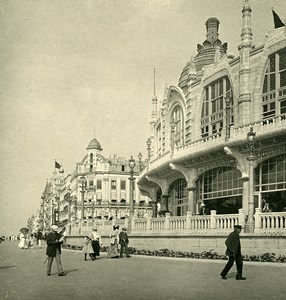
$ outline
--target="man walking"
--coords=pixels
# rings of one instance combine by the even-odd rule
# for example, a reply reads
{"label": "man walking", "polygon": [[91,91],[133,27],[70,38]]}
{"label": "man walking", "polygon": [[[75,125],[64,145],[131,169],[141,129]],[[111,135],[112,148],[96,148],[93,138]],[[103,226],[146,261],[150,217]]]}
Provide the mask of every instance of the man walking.
{"label": "man walking", "polygon": [[51,228],[52,231],[46,236],[47,249],[46,250],[46,255],[48,255],[47,276],[51,276],[51,272],[52,262],[55,257],[58,271],[58,276],[65,276],[66,274],[63,270],[63,268],[61,262],[61,244],[63,243],[64,237],[65,236],[61,236],[58,232],[58,228],[59,229],[57,225],[52,225]]}
{"label": "man walking", "polygon": [[229,258],[227,263],[225,267],[220,274],[221,275],[221,279],[226,280],[227,278],[226,276],[229,271],[233,265],[234,261],[236,262],[236,266],[237,270],[236,280],[246,280],[246,278],[242,276],[243,260],[242,262],[241,249],[240,238],[239,234],[241,233],[242,227],[241,225],[235,225],[234,227],[234,231],[230,233],[225,242],[227,248],[226,253],[226,254]]}
{"label": "man walking", "polygon": [[129,254],[128,247],[128,243],[129,243],[127,231],[126,227],[123,227],[122,230],[119,235],[119,242],[121,247],[120,248],[120,257],[123,258],[123,248],[125,249],[125,253],[127,258],[132,257]]}

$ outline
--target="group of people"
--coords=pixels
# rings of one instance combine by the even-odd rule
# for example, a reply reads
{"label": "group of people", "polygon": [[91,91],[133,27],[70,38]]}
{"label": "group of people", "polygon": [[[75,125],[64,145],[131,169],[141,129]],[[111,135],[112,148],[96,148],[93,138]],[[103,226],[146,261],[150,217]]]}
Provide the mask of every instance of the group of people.
{"label": "group of people", "polygon": [[[119,225],[114,225],[112,234],[110,236],[111,239],[107,254],[107,258],[118,258],[123,257],[123,250],[124,250],[127,258],[131,257],[128,251],[128,245],[129,241],[126,227],[123,227],[120,233]],[[84,260],[87,261],[87,256],[89,256],[93,262],[99,254],[100,246],[102,245],[101,238],[96,228],[93,228],[93,231],[89,234],[85,236],[84,241],[83,251],[84,255]],[[120,254],[118,249],[120,244]]]}
{"label": "group of people", "polygon": [[[226,254],[228,257],[228,261],[224,268],[220,273],[221,279],[226,280],[228,272],[229,272],[235,261],[237,271],[236,280],[246,280],[246,278],[242,276],[243,266],[243,260],[241,252],[240,234],[242,230],[242,225],[235,225],[233,232],[230,233],[225,242],[226,248]],[[48,262],[47,269],[47,275],[51,277],[51,269],[53,260],[55,257],[58,271],[58,276],[65,276],[66,274],[63,269],[61,262],[61,245],[64,241],[65,236],[62,231],[60,231],[58,225],[51,225],[51,231],[46,238],[47,248],[46,253]],[[124,249],[127,258],[131,257],[128,251],[128,245],[129,241],[126,227],[123,227],[120,233],[119,231],[119,225],[114,225],[112,234],[110,236],[111,239],[109,248],[107,254],[107,258],[122,258]],[[96,228],[93,228],[92,232],[85,237],[83,250],[84,256],[84,260],[87,261],[87,256],[88,254],[93,262],[100,253],[100,246],[102,246],[101,237]],[[120,254],[118,250],[120,244]]]}
{"label": "group of people", "polygon": [[[65,276],[66,274],[63,269],[61,261],[61,245],[65,240],[65,236],[64,231],[59,229],[58,225],[51,225],[51,232],[46,236],[46,240],[47,246],[46,252],[48,264],[47,265],[47,276],[51,276],[51,269],[54,258],[55,258],[58,272],[58,276]],[[108,250],[107,258],[116,258],[123,257],[123,251],[124,249],[127,258],[131,257],[128,251],[128,245],[129,241],[126,227],[123,227],[120,233],[118,224],[113,226],[113,231],[111,235],[111,244]],[[84,261],[87,261],[87,256],[88,254],[92,261],[96,260],[96,257],[100,255],[100,246],[102,246],[101,235],[97,232],[97,228],[93,228],[91,233],[85,236],[84,241],[83,254],[84,252]],[[120,244],[120,253],[119,255],[118,248]]]}
{"label": "group of people", "polygon": [[35,241],[40,249],[41,247],[41,243],[43,238],[44,238],[42,233],[40,232],[30,234],[27,232],[21,232],[19,236],[20,243],[19,241],[18,247],[21,249],[26,249],[33,248]]}

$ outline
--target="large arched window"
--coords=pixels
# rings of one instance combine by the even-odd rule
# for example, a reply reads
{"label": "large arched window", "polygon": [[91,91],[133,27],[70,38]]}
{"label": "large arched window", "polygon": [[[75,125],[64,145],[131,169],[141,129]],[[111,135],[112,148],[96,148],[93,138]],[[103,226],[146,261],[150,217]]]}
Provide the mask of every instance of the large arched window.
{"label": "large arched window", "polygon": [[231,167],[224,166],[210,170],[205,173],[201,175],[197,183],[197,196],[198,202],[204,202],[208,209],[208,211],[212,210],[212,209],[217,211],[217,213],[238,213],[238,209],[242,207],[242,187],[241,172],[235,168]]}
{"label": "large arched window", "polygon": [[264,119],[271,118],[278,115],[286,114],[286,49],[283,50],[269,56],[267,63],[264,79],[262,91],[262,118]]}
{"label": "large arched window", "polygon": [[172,112],[172,121],[174,122],[175,126],[174,142],[177,147],[183,145],[184,141],[183,142],[184,134],[184,121],[182,108],[178,105],[176,106],[175,106]]}
{"label": "large arched window", "polygon": [[173,215],[178,216],[186,215],[186,214],[188,207],[187,190],[186,192],[187,183],[185,179],[178,179],[172,183],[170,187],[171,199],[170,203],[169,208],[173,214]]}
{"label": "large arched window", "polygon": [[[205,87],[203,103],[201,114],[201,135],[203,138],[215,134],[219,133],[223,129],[224,123],[224,115],[225,99],[226,95],[232,91],[230,83],[228,77],[223,77],[214,82],[213,82]],[[233,122],[233,105],[231,102],[231,113],[230,111],[231,125]]]}
{"label": "large arched window", "polygon": [[273,211],[283,211],[286,207],[286,154],[281,154],[281,155],[270,158],[262,162],[255,170],[255,191],[261,194],[260,198],[262,203],[261,207],[263,210],[263,206],[266,202],[269,203],[270,209]]}

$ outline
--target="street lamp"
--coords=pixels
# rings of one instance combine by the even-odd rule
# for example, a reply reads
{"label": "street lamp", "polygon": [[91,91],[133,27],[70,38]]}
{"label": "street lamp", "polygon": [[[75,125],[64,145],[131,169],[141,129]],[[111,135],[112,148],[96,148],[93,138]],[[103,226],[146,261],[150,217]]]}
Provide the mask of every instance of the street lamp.
{"label": "street lamp", "polygon": [[142,169],[142,157],[143,157],[140,151],[138,155],[139,163],[139,170],[141,173]]}
{"label": "street lamp", "polygon": [[135,180],[133,175],[134,175],[135,160],[134,160],[132,155],[130,159],[129,159],[130,177],[129,176],[130,184],[130,215],[133,216],[134,206],[133,197],[134,199],[134,180]]}
{"label": "street lamp", "polygon": [[148,162],[150,162],[151,154],[151,140],[152,139],[148,138],[146,143],[147,145],[147,150],[148,158]]}
{"label": "street lamp", "polygon": [[248,197],[249,195],[248,206],[248,216],[246,224],[246,232],[253,233],[254,231],[254,179],[254,152],[255,144],[256,134],[257,133],[253,132],[253,127],[250,127],[250,131],[247,133],[247,137],[248,143],[247,147],[249,151],[249,155],[247,159],[249,163],[249,192]]}
{"label": "street lamp", "polygon": [[226,132],[225,141],[229,141],[230,135],[230,115],[232,99],[232,92],[230,91],[228,92],[225,98],[225,102],[226,118]]}
{"label": "street lamp", "polygon": [[42,218],[43,222],[43,226],[42,230],[45,230],[45,196],[43,193],[41,197],[42,203],[42,216],[43,220]]}
{"label": "street lamp", "polygon": [[86,185],[86,180],[84,176],[82,175],[79,180],[81,191],[80,189],[81,195],[81,219],[83,222],[84,218],[84,196]]}
{"label": "street lamp", "polygon": [[67,188],[68,202],[68,221],[70,224],[71,220],[71,199],[72,201],[71,196],[71,191],[70,187]]}

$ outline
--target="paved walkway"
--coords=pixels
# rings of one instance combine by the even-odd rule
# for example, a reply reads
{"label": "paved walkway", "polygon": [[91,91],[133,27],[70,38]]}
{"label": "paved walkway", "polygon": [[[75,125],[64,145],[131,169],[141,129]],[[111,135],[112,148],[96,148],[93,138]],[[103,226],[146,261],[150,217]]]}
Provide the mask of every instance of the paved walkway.
{"label": "paved walkway", "polygon": [[286,299],[286,264],[260,263],[244,263],[244,274],[248,279],[244,281],[235,281],[235,267],[231,270],[226,281],[220,279],[219,274],[226,261],[208,260],[195,260],[184,258],[170,258],[135,256],[131,258],[115,259],[106,259],[104,252],[97,261],[84,261],[82,253],[68,250],[64,250],[62,254],[62,260],[67,276],[63,277],[57,277],[55,262],[52,271],[52,276],[46,277],[45,250],[36,248],[23,250],[17,248],[17,242],[6,242],[0,243],[0,299],[15,299],[19,300],[42,299],[82,299],[111,300],[116,299],[145,300],[202,299],[206,300],[219,299],[260,299]]}

